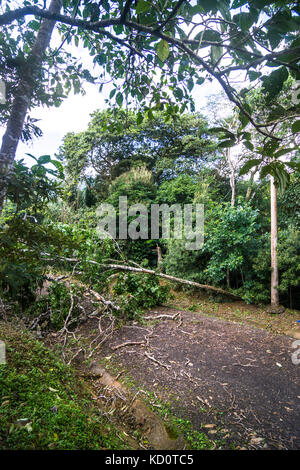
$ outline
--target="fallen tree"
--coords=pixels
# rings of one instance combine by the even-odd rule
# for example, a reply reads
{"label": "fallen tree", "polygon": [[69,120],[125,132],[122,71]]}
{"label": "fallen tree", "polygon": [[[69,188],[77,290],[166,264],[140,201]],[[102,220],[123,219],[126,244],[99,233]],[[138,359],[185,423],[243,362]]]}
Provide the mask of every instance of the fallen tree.
{"label": "fallen tree", "polygon": [[148,274],[157,276],[166,279],[170,281],[177,282],[181,284],[189,285],[189,286],[214,292],[218,294],[226,295],[236,300],[241,300],[241,297],[231,292],[213,286],[202,284],[192,281],[179,278],[152,270],[139,267],[134,267],[125,265],[111,264],[101,264],[100,267],[105,267],[110,269],[114,269],[122,271],[128,271],[132,272]]}
{"label": "fallen tree", "polygon": [[[236,300],[241,300],[241,297],[233,293],[220,288],[184,279],[179,278],[149,269],[133,266],[114,264],[107,264],[99,263],[93,260],[87,260],[87,262],[98,266],[104,268],[112,269],[122,271],[126,271],[138,273],[154,275],[162,278],[171,281],[197,288],[209,291],[229,297]],[[80,260],[76,258],[69,258],[59,257],[60,260],[69,262],[80,263]],[[42,255],[51,256],[47,253],[42,253]],[[45,258],[49,261],[53,260],[53,258]]]}

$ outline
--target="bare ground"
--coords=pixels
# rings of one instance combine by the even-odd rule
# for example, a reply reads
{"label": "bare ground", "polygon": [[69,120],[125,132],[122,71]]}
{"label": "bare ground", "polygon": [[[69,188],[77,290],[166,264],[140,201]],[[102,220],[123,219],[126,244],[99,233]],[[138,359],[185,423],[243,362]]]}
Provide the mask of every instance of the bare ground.
{"label": "bare ground", "polygon": [[[295,351],[292,346],[295,339],[284,335],[274,335],[262,329],[200,314],[162,307],[144,315],[152,317],[143,325],[134,322],[117,329],[92,360],[102,361],[104,357],[120,371],[131,377],[136,385],[153,392],[164,401],[169,401],[171,409],[177,416],[190,419],[195,429],[206,432],[212,439],[216,438],[221,448],[239,448],[300,449],[299,419],[300,415],[300,396],[299,379],[300,365],[294,365],[290,355]],[[89,321],[84,326],[83,334],[93,328],[93,324]],[[166,314],[174,318],[160,317]]]}

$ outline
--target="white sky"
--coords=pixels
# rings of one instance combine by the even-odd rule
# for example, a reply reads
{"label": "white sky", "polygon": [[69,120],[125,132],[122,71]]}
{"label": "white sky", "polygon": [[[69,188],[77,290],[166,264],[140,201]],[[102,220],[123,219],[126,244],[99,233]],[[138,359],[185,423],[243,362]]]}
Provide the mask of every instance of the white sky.
{"label": "white sky", "polygon": [[79,132],[87,128],[88,123],[90,119],[90,114],[97,109],[105,109],[105,100],[109,91],[100,94],[95,85],[88,84],[85,86],[86,92],[85,96],[73,94],[66,98],[59,108],[51,107],[52,108],[40,107],[35,109],[31,116],[40,120],[37,124],[43,132],[43,136],[39,138],[35,138],[31,143],[26,144],[21,142],[18,147],[17,154],[17,158],[22,158],[25,153],[31,153],[36,157],[46,154],[53,156],[58,150],[64,136],[68,132]]}

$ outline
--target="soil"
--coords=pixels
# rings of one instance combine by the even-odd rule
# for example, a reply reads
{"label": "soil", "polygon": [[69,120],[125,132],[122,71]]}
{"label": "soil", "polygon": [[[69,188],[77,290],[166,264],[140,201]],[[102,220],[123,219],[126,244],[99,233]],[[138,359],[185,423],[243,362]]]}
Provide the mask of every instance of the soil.
{"label": "soil", "polygon": [[[294,338],[284,335],[276,335],[256,327],[198,313],[177,310],[167,307],[161,307],[144,315],[152,318],[141,323],[131,322],[118,329],[113,334],[92,359],[100,364],[106,357],[106,367],[114,367],[115,372],[122,371],[122,377],[130,378],[135,387],[145,389],[169,404],[172,411],[178,416],[190,420],[195,429],[204,432],[218,443],[219,448],[254,449],[300,449],[300,397],[299,378],[300,366],[293,363],[291,357],[295,350],[293,346]],[[82,326],[81,334],[85,336],[95,327],[92,319]]]}

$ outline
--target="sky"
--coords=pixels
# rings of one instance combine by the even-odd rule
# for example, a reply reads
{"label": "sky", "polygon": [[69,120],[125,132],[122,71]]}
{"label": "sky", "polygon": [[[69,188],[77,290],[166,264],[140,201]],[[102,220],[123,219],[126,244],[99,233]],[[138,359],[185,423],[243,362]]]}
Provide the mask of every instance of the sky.
{"label": "sky", "polygon": [[85,96],[72,94],[66,98],[59,108],[52,107],[48,109],[46,106],[37,108],[32,112],[31,116],[40,120],[37,124],[43,132],[43,136],[38,138],[34,138],[32,142],[28,143],[19,143],[17,154],[17,158],[22,158],[25,153],[30,153],[37,157],[45,154],[54,156],[62,142],[64,135],[69,132],[79,132],[86,129],[90,118],[90,114],[97,109],[105,109],[105,99],[110,92],[105,90],[104,93],[99,93],[96,86],[88,84],[85,86],[86,92]]}

